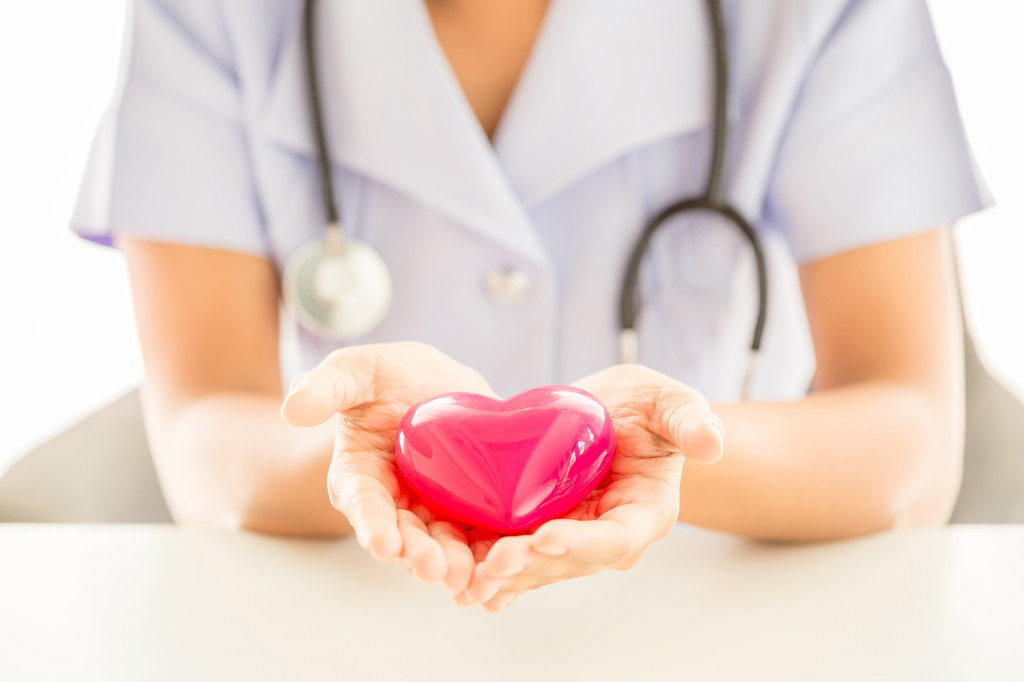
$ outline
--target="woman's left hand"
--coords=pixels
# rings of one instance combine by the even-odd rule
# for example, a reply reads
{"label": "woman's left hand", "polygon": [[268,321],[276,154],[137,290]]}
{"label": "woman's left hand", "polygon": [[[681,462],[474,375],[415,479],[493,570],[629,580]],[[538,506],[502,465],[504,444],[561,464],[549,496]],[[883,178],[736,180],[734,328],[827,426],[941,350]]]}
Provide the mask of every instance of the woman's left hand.
{"label": "woman's left hand", "polygon": [[634,566],[651,543],[670,534],[679,514],[679,491],[684,459],[705,463],[715,462],[723,453],[723,424],[700,393],[662,374],[639,365],[618,365],[582,379],[573,385],[591,393],[604,403],[611,415],[618,445],[609,473],[588,497],[560,518],[543,523],[527,535],[482,538],[473,543],[477,561],[469,587],[454,598],[461,607],[480,603],[493,614],[507,607],[523,592],[569,578],[585,576],[607,568],[624,570]]}

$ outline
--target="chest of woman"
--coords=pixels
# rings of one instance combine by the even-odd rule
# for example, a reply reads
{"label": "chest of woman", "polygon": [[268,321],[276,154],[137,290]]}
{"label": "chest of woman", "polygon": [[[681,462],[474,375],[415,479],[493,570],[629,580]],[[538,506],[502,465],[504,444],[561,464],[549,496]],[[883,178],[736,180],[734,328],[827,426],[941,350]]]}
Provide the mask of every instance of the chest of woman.
{"label": "chest of woman", "polygon": [[534,44],[544,22],[548,0],[501,0],[483,3],[464,0],[427,0],[426,4],[437,41],[445,55],[467,101],[488,138],[492,140],[503,112],[528,61]]}
{"label": "chest of woman", "polygon": [[[568,382],[616,362],[618,291],[629,251],[643,225],[665,205],[701,188],[710,151],[709,47],[701,3],[644,2],[630,5],[562,0],[479,63],[480,46],[465,45],[464,32],[419,2],[324,4],[318,27],[328,140],[345,233],[374,245],[388,263],[394,279],[394,304],[383,324],[359,343],[412,338],[430,343],[483,372],[501,394],[551,382]],[[692,384],[714,399],[738,392],[756,303],[753,262],[741,237],[690,216],[657,240],[642,272],[641,361]],[[297,27],[283,33],[279,54],[255,114],[252,158],[269,240],[278,262],[322,232],[323,220],[304,95],[300,36]],[[787,385],[773,384],[776,395],[804,387],[812,365],[792,263],[779,236],[765,236],[776,284],[772,323],[765,336],[766,354],[774,344],[786,349]],[[293,325],[297,355],[291,372],[314,364],[337,343],[315,337]],[[747,159],[747,191],[737,201],[754,212],[761,207],[770,159]]]}

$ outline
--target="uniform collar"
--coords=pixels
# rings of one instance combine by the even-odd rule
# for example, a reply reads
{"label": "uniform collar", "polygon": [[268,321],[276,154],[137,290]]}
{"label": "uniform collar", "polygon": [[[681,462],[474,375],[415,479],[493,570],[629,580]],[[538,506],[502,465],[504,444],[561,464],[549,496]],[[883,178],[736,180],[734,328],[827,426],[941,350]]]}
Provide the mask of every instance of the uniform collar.
{"label": "uniform collar", "polygon": [[581,178],[632,150],[709,124],[712,86],[708,64],[709,44],[707,21],[701,0],[552,0],[544,27],[497,134],[494,145],[508,176],[526,206],[537,206]]}
{"label": "uniform collar", "polygon": [[[707,65],[708,37],[700,0],[553,0],[529,61],[504,114],[493,147],[479,125],[436,38],[422,0],[322,2],[319,19],[320,71],[332,162],[372,178],[445,213],[471,231],[541,266],[549,260],[527,212],[583,177],[629,151],[708,124],[711,86]],[[262,138],[300,154],[314,157],[303,62],[301,24],[297,17],[283,47],[268,94],[255,121]]]}

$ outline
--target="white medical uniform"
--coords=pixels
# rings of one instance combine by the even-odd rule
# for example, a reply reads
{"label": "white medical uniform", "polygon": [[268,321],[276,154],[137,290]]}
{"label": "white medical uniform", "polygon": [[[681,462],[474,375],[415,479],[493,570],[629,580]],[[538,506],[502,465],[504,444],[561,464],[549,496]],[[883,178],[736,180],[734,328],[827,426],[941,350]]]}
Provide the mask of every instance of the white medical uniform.
{"label": "white medical uniform", "polygon": [[[713,88],[704,0],[554,0],[492,144],[481,129],[437,41],[423,0],[333,0],[319,4],[319,62],[335,184],[346,234],[370,243],[388,262],[394,279],[394,303],[384,323],[359,343],[420,339],[481,371],[503,396],[540,384],[569,382],[617,362],[618,294],[627,256],[644,223],[668,203],[703,190],[709,161]],[[857,247],[918,233],[983,207],[989,200],[975,169],[924,0],[724,0],[732,78],[726,194],[758,229],[767,250],[770,290],[762,363],[753,385],[754,399],[796,399],[806,390],[814,362],[796,274],[797,265]],[[137,0],[130,16],[121,85],[96,141],[72,225],[81,236],[107,244],[115,233],[263,255],[280,267],[302,243],[322,238],[324,222],[302,56],[301,3],[297,0]],[[698,216],[676,219],[655,242],[641,275],[640,361],[694,386],[714,401],[737,398],[755,316],[757,290],[750,247],[735,230]],[[339,343],[310,334],[285,317],[284,380],[317,363]]]}

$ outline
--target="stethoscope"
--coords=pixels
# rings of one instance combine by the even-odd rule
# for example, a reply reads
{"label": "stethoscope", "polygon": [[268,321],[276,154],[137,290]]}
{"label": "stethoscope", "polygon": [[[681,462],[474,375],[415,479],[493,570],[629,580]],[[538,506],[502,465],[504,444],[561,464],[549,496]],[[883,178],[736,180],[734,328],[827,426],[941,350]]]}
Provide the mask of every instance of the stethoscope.
{"label": "stethoscope", "polygon": [[[315,0],[306,0],[304,15],[305,51],[310,107],[327,225],[324,238],[306,244],[288,259],[282,277],[285,302],[301,324],[318,335],[341,340],[350,340],[363,336],[379,326],[390,308],[392,285],[387,265],[376,251],[365,243],[345,238],[340,226],[336,201],[330,179],[330,159],[325,132],[317,70],[314,23]],[[681,200],[665,208],[649,221],[633,248],[620,290],[620,315],[619,350],[621,363],[638,362],[638,341],[636,321],[639,310],[637,288],[641,264],[653,236],[666,221],[689,211],[701,211],[716,214],[736,227],[748,241],[755,256],[758,285],[758,309],[741,393],[742,399],[747,399],[761,343],[767,308],[767,274],[762,244],[755,230],[725,198],[722,187],[727,144],[728,62],[725,30],[719,0],[705,0],[711,27],[715,86],[713,144],[706,188],[701,195]]]}

